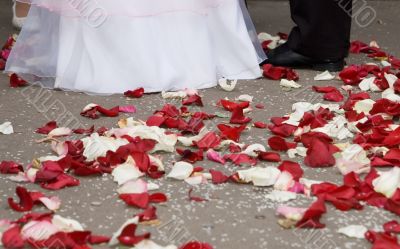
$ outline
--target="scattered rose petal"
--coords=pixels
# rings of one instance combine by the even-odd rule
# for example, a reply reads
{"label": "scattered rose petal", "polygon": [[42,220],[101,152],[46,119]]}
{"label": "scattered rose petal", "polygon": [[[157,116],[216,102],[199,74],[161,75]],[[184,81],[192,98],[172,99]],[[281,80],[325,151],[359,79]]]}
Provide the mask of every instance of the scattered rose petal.
{"label": "scattered rose petal", "polygon": [[14,88],[26,86],[29,83],[23,79],[16,74],[14,72],[10,77],[10,87],[13,87]]}
{"label": "scattered rose petal", "polygon": [[0,124],[0,134],[9,135],[14,133],[14,130],[12,125],[11,122],[6,122],[2,124]]}
{"label": "scattered rose petal", "polygon": [[280,203],[283,202],[288,202],[288,201],[296,199],[297,196],[296,193],[286,191],[274,190],[272,192],[266,195],[266,199],[271,200],[271,201]]}
{"label": "scattered rose petal", "polygon": [[140,87],[142,88],[138,88],[134,90],[127,91],[123,94],[127,97],[134,98],[141,98],[144,94],[144,88]]}
{"label": "scattered rose petal", "polygon": [[350,225],[348,226],[339,228],[337,232],[345,235],[348,237],[353,238],[363,239],[365,234],[368,230],[367,228],[361,225]]}
{"label": "scattered rose petal", "polygon": [[179,180],[184,180],[190,176],[193,172],[193,165],[189,163],[181,161],[182,162],[179,162],[175,163],[171,171],[170,172],[167,176],[167,177]]}
{"label": "scattered rose petal", "polygon": [[282,79],[281,78],[280,85],[280,86],[288,88],[292,88],[297,89],[302,87],[303,86],[299,84],[292,80]]}
{"label": "scattered rose petal", "polygon": [[224,90],[230,92],[234,90],[236,86],[238,81],[237,80],[233,80],[231,81],[227,79],[223,78],[218,81],[219,86]]}

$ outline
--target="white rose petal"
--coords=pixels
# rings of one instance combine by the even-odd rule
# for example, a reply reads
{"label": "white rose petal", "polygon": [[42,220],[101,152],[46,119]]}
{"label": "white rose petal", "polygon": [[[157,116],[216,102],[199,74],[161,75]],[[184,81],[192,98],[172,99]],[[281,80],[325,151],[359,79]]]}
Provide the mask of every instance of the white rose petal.
{"label": "white rose petal", "polygon": [[53,130],[49,132],[48,137],[55,137],[68,136],[72,134],[72,130],[68,128],[64,127],[58,127],[60,128],[53,129]]}
{"label": "white rose petal", "polygon": [[273,190],[272,192],[266,195],[266,199],[276,202],[283,203],[281,202],[285,202],[296,199],[297,195],[296,193],[291,192],[287,191]]}
{"label": "white rose petal", "polygon": [[257,151],[266,152],[266,149],[264,145],[260,144],[253,144],[249,146],[248,146],[243,153],[248,155],[252,157],[257,157],[258,154],[256,153]]}
{"label": "white rose petal", "polygon": [[279,176],[274,185],[274,189],[277,190],[286,191],[290,189],[294,184],[295,183],[293,177],[289,172],[285,171],[284,170]]}
{"label": "white rose petal", "polygon": [[237,146],[242,149],[245,147],[245,144],[234,142],[236,141],[230,140],[223,140],[220,145],[215,149],[217,150],[221,150],[225,149],[231,145],[231,144],[235,144],[233,145]]}
{"label": "white rose petal", "polygon": [[324,133],[333,138],[337,138],[341,140],[354,137],[353,133],[347,128],[347,123],[348,123],[347,119],[343,116],[336,116],[327,124],[325,126],[314,129],[313,130],[313,131],[320,132]]}
{"label": "white rose petal", "polygon": [[177,138],[179,143],[187,147],[189,147],[193,145],[193,142],[196,142],[201,140],[208,132],[209,131],[205,128],[204,128],[200,130],[199,134],[195,136],[189,137],[180,136]]}
{"label": "white rose petal", "polygon": [[253,99],[254,97],[247,94],[243,94],[245,95],[241,95],[235,99],[238,101],[247,102],[253,102]]}
{"label": "white rose petal", "polygon": [[169,245],[164,247],[165,246],[161,246],[150,240],[142,240],[141,242],[135,245],[134,249],[177,249],[177,247],[173,245]]}
{"label": "white rose petal", "polygon": [[254,167],[246,170],[239,170],[238,173],[240,179],[248,183],[252,182],[254,186],[273,186],[281,173],[277,168],[273,167],[268,167],[264,168],[258,167]]}
{"label": "white rose petal", "polygon": [[304,157],[305,157],[307,152],[307,148],[300,146],[297,147],[293,149],[290,149],[287,151],[288,157],[292,159],[296,157],[298,155]]}
{"label": "white rose petal", "polygon": [[0,133],[5,135],[9,135],[14,133],[13,127],[11,122],[6,122],[0,125]]}
{"label": "white rose petal", "polygon": [[385,60],[382,60],[381,63],[382,66],[385,67],[391,67],[392,66],[391,63]]}
{"label": "white rose petal", "polygon": [[283,42],[279,36],[273,36],[267,33],[263,32],[258,35],[258,38],[261,43],[265,41],[272,41],[268,44],[268,48],[271,49],[275,49],[279,44],[283,43]]}
{"label": "white rose petal", "polygon": [[51,223],[57,227],[60,231],[68,233],[70,232],[79,231],[84,231],[84,229],[81,224],[77,221],[72,219],[65,218],[59,215],[54,215]]}
{"label": "white rose petal", "polygon": [[284,87],[297,89],[302,87],[303,86],[299,84],[292,80],[282,79],[281,78],[280,85],[280,86]]}
{"label": "white rose petal", "polygon": [[311,189],[312,185],[317,184],[319,184],[323,182],[321,181],[313,180],[305,178],[300,178],[299,182],[304,185],[305,189],[305,194],[308,196],[310,196],[311,192]]}
{"label": "white rose petal", "polygon": [[28,240],[41,241],[46,240],[52,236],[53,235],[60,231],[57,226],[56,226],[48,221],[31,221],[26,224],[25,224],[21,230],[21,235],[24,240]]}
{"label": "white rose petal", "polygon": [[385,171],[387,172],[380,171],[379,174],[380,176],[373,180],[372,185],[373,183],[374,189],[375,191],[384,195],[388,198],[390,198],[394,195],[396,191],[400,186],[400,168],[398,167],[394,167],[389,171]]}
{"label": "white rose petal", "polygon": [[42,197],[38,199],[50,210],[53,211],[55,211],[59,209],[61,205],[61,201],[59,197],[55,196],[51,197]]}
{"label": "white rose petal", "polygon": [[187,93],[185,91],[171,92],[167,92],[163,91],[161,94],[163,99],[183,99],[187,97]]}
{"label": "white rose petal", "polygon": [[360,85],[358,85],[361,90],[366,91],[370,90],[371,89],[374,84],[375,86],[374,82],[376,78],[375,75],[374,77],[366,78],[363,79],[359,84]]}
{"label": "white rose petal", "polygon": [[149,155],[150,160],[152,164],[153,165],[157,166],[157,167],[159,171],[164,171],[164,165],[160,158],[155,156]]}
{"label": "white rose petal", "polygon": [[365,99],[357,102],[356,103],[354,106],[354,110],[358,113],[360,113],[364,112],[366,114],[370,114],[368,113],[372,110],[374,103],[375,105],[375,101],[371,99]]}
{"label": "white rose petal", "polygon": [[384,73],[384,76],[388,83],[390,88],[393,88],[394,84],[398,79],[398,77],[397,76],[392,74]]}
{"label": "white rose petal", "polygon": [[393,88],[389,88],[387,89],[383,92],[382,93],[382,98],[385,98],[390,100],[394,102],[400,102],[400,96],[396,94]]}
{"label": "white rose petal", "polygon": [[354,87],[350,85],[342,85],[341,88],[342,89],[345,91],[349,91],[353,90]]}
{"label": "white rose petal", "polygon": [[347,237],[354,238],[363,239],[365,238],[365,234],[368,230],[367,228],[361,225],[348,225],[350,226],[343,227],[338,229],[338,233],[340,233],[347,236]]}
{"label": "white rose petal", "polygon": [[335,154],[336,162],[335,166],[339,169],[342,174],[345,175],[351,172],[354,172],[358,174],[364,173],[368,173],[370,170],[370,160],[367,156],[367,152],[358,144],[352,144],[350,145],[346,145],[345,148],[341,148],[342,151]]}
{"label": "white rose petal", "polygon": [[160,186],[154,183],[149,182],[147,185],[148,191],[152,191],[157,190],[161,187]]}
{"label": "white rose petal", "polygon": [[135,163],[133,159],[129,156],[127,160],[125,163],[119,165],[113,170],[112,174],[114,178],[114,181],[118,183],[118,185],[121,185],[129,181],[138,179],[140,177],[144,175],[138,168]]}
{"label": "white rose petal", "polygon": [[176,163],[175,163],[172,169],[168,175],[166,176],[169,178],[171,178],[179,180],[184,180],[190,176],[193,172],[193,170],[194,168],[192,164],[185,162],[181,161]]}
{"label": "white rose petal", "polygon": [[317,81],[327,81],[335,79],[335,75],[332,75],[329,71],[325,71],[325,72],[319,74],[314,77],[314,80]]}
{"label": "white rose petal", "polygon": [[190,185],[194,186],[197,185],[201,184],[206,182],[206,179],[201,175],[196,175],[198,176],[194,176],[184,179],[184,181]]}
{"label": "white rose petal", "polygon": [[80,141],[82,141],[84,146],[84,150],[83,155],[86,157],[87,161],[92,161],[100,157],[106,156],[107,151],[112,151],[114,152],[121,146],[128,144],[128,141],[124,139],[117,139],[110,137],[99,136],[99,134],[98,133],[94,133],[89,137],[84,138]]}
{"label": "white rose petal", "polygon": [[83,108],[82,112],[85,112],[90,110],[100,105],[92,103],[91,103],[87,105]]}
{"label": "white rose petal", "polygon": [[118,187],[117,193],[120,194],[139,194],[149,192],[148,185],[144,180],[139,179],[137,180],[132,180],[125,183],[119,188]]}
{"label": "white rose petal", "polygon": [[162,151],[169,152],[174,152],[178,137],[174,134],[168,134],[170,135],[165,134],[166,130],[155,126],[137,125],[137,126],[121,128],[119,129],[112,129],[106,133],[110,136],[114,135],[119,138],[125,135],[128,135],[132,137],[139,137],[143,139],[149,139],[157,141],[156,145],[152,152]]}
{"label": "white rose petal", "polygon": [[230,80],[223,78],[218,81],[219,86],[224,90],[230,92],[234,90],[236,86],[238,81],[236,80]]}

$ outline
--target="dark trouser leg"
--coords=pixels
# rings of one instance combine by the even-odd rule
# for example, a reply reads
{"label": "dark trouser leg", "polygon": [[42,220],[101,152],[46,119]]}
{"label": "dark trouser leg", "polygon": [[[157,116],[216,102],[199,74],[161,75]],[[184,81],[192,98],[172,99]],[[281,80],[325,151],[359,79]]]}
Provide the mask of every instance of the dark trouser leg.
{"label": "dark trouser leg", "polygon": [[347,56],[350,42],[351,18],[351,14],[352,0],[290,0],[291,14],[293,20],[297,26],[292,29],[289,37],[288,44],[291,49],[303,55],[316,59],[331,59],[333,60],[343,58]]}

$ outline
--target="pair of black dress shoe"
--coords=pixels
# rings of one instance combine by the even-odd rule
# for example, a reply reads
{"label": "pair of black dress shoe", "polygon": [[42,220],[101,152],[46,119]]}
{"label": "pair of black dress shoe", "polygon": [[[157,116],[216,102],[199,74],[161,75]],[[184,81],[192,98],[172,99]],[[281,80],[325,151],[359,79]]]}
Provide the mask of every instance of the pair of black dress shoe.
{"label": "pair of black dress shoe", "polygon": [[260,65],[267,64],[271,64],[275,66],[281,66],[293,68],[299,68],[310,69],[318,71],[325,71],[327,70],[331,72],[335,72],[340,71],[344,68],[345,64],[344,58],[336,60],[320,60],[311,58],[300,54],[292,50],[287,44],[284,44],[272,50],[267,53],[267,59]]}

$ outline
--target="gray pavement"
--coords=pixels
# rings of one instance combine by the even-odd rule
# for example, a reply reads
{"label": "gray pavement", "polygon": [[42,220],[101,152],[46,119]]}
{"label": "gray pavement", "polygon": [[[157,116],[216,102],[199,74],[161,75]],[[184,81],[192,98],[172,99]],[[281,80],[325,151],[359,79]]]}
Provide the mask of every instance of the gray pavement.
{"label": "gray pavement", "polygon": [[[384,222],[398,218],[390,213],[373,208],[367,207],[362,211],[339,212],[330,207],[323,220],[327,225],[326,229],[315,231],[284,230],[278,224],[274,212],[277,205],[266,200],[265,195],[271,190],[244,185],[225,184],[216,186],[210,184],[194,188],[196,194],[211,199],[205,203],[192,203],[187,200],[188,184],[163,179],[157,182],[170,198],[166,204],[157,205],[159,217],[162,223],[161,227],[145,227],[144,230],[152,232],[152,238],[161,243],[175,242],[179,244],[190,237],[211,243],[218,249],[231,249],[324,248],[370,248],[369,244],[364,240],[349,239],[336,233],[336,229],[351,224],[363,224],[369,228],[378,228]],[[128,207],[118,199],[115,191],[117,187],[109,176],[81,178],[81,186],[52,192],[61,198],[63,203],[59,214],[79,220],[88,229],[100,234],[110,235],[126,220],[139,211]],[[37,107],[27,100],[24,89],[9,89],[7,76],[0,75],[0,122],[9,121],[13,123],[16,133],[8,136],[0,136],[0,160],[14,160],[26,164],[36,157],[51,154],[49,144],[35,144],[36,140],[43,136],[33,133],[35,129],[41,126],[55,115],[52,109],[44,113],[40,113]],[[234,92],[228,93],[216,88],[207,90],[201,92],[207,105],[203,110],[212,112],[217,109],[208,103],[214,103],[221,97],[233,98],[243,94],[253,95],[256,103],[265,103],[265,110],[256,110],[250,115],[254,120],[267,122],[271,116],[282,116],[290,111],[292,103],[311,98],[310,91],[302,91],[284,92],[279,86],[279,82],[261,79],[253,81],[243,81]],[[85,127],[90,125],[114,127],[119,118],[103,118],[94,121],[79,116],[79,112],[86,104],[94,102],[109,107],[126,104],[135,104],[138,108],[137,119],[144,119],[164,104],[157,94],[147,95],[137,100],[128,100],[122,96],[97,97],[82,94],[56,91],[44,91],[49,98],[45,105],[59,100]],[[399,35],[400,20],[399,16],[400,1],[373,1],[367,3],[376,10],[377,19],[366,29],[354,24],[353,38],[368,42],[374,39],[390,53],[400,56]],[[271,33],[289,32],[291,25],[288,3],[284,1],[254,1],[249,6],[258,30]],[[16,184],[10,181],[4,176],[0,176],[0,218],[15,218],[21,216],[8,208],[6,199],[14,194]],[[6,39],[9,34],[15,32],[10,24],[10,0],[0,0],[0,41]],[[337,182],[341,182],[341,175],[334,169],[311,169],[304,167],[306,178]],[[265,143],[268,136],[264,130],[254,130],[243,134],[243,141],[247,143]],[[299,70],[303,90],[316,83],[311,80],[317,73],[305,70]],[[300,196],[296,201],[291,201],[290,205],[307,207],[311,200]],[[349,63],[359,63],[368,61],[364,55],[356,56],[351,55]],[[164,158],[167,168],[171,166],[174,157],[167,154]],[[231,166],[225,167],[219,166],[220,170],[231,172],[238,168]],[[202,161],[199,165],[208,168],[216,166]],[[328,84],[340,86],[339,80]],[[174,231],[181,235],[175,238],[171,235]],[[29,189],[41,189],[34,185],[29,185]],[[45,209],[34,209],[39,212]],[[328,247],[334,243],[335,247]]]}

